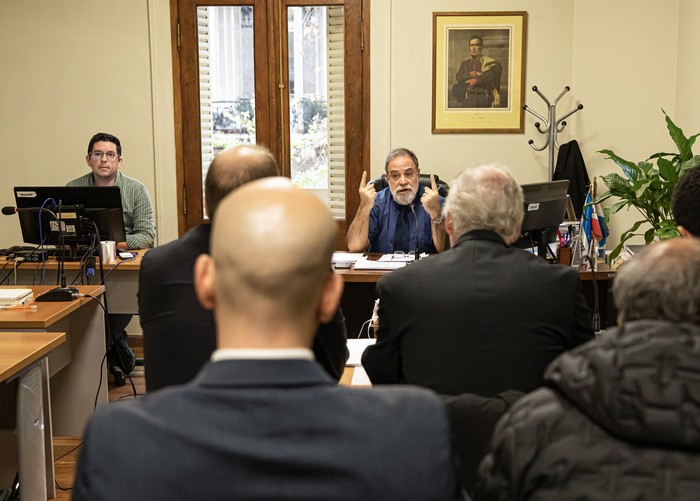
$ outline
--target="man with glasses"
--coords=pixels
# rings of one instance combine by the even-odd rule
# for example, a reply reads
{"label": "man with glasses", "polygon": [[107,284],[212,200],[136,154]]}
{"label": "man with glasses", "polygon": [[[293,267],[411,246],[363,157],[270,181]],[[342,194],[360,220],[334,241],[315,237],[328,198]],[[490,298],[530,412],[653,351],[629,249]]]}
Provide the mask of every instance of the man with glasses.
{"label": "man with glasses", "polygon": [[68,182],[67,186],[116,186],[120,188],[126,236],[126,242],[119,242],[116,247],[120,248],[139,249],[153,247],[155,232],[154,215],[149,195],[145,186],[137,180],[122,174],[119,170],[122,163],[121,144],[118,138],[110,134],[104,133],[97,133],[90,139],[86,161],[92,172]]}
{"label": "man with glasses", "polygon": [[[67,186],[118,186],[120,190],[126,236],[126,242],[117,242],[117,249],[139,249],[153,247],[155,232],[154,215],[149,195],[145,186],[137,180],[124,175],[119,171],[122,161],[120,140],[116,136],[106,133],[97,133],[90,140],[87,151],[86,162],[91,169],[90,173],[68,182]],[[115,377],[116,382],[120,385],[124,383],[123,374],[129,374],[134,368],[135,358],[129,346],[125,329],[131,320],[132,314],[109,314],[108,320],[112,341],[108,335],[107,341],[110,370]]]}
{"label": "man with glasses", "polygon": [[396,148],[389,153],[385,161],[385,174],[389,186],[377,193],[373,183],[366,184],[367,173],[365,171],[359,186],[360,203],[356,216],[349,228],[346,237],[348,248],[351,252],[378,252],[383,253],[419,251],[421,253],[436,253],[444,250],[445,232],[442,214],[443,197],[439,195],[435,180],[431,175],[431,188],[420,186],[419,182],[420,174],[418,159],[413,152],[405,148]]}

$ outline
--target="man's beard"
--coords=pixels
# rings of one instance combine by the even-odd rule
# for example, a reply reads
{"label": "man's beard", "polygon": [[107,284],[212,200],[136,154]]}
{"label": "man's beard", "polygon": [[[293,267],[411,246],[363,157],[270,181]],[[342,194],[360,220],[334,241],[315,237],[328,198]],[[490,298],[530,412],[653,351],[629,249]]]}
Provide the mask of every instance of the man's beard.
{"label": "man's beard", "polygon": [[[408,205],[413,202],[417,193],[417,187],[414,187],[409,184],[403,186],[398,186],[396,191],[390,187],[391,194],[395,202],[400,205]],[[398,190],[406,188],[406,187],[411,190],[408,193],[402,194],[397,193]]]}

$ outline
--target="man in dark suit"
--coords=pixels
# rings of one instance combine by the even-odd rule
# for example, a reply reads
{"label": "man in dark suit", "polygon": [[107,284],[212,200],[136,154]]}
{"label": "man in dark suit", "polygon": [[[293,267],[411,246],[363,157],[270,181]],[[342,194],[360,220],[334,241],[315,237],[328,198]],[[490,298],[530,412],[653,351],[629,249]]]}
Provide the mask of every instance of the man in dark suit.
{"label": "man in dark suit", "polygon": [[410,265],[383,278],[378,282],[377,291],[380,301],[377,343],[364,351],[362,363],[373,383],[409,383],[428,387],[442,394],[472,393],[483,396],[492,396],[509,389],[529,392],[540,386],[546,365],[562,352],[593,338],[590,312],[582,292],[577,272],[571,267],[551,264],[523,250],[508,246],[518,238],[523,217],[523,195],[520,187],[505,168],[496,166],[481,166],[463,172],[453,183],[445,205],[446,229],[452,248],[444,253]]}
{"label": "man in dark suit", "polygon": [[[202,307],[195,296],[193,281],[194,262],[200,254],[209,252],[210,224],[203,224],[194,228],[181,238],[149,251],[143,258],[139,278],[139,311],[144,343],[144,360],[147,391],[152,391],[171,385],[189,382],[209,358],[216,345],[214,320],[212,312]],[[243,184],[256,179],[279,175],[278,165],[271,153],[265,148],[254,145],[243,145],[224,150],[211,162],[205,181],[205,201],[209,218],[213,222],[220,199]],[[340,307],[331,321],[320,326],[313,347],[316,358],[335,380],[340,380],[347,358],[345,318]],[[235,247],[241,243],[231,243]]]}
{"label": "man in dark suit", "polygon": [[215,311],[218,348],[193,382],[153,393],[135,401],[114,403],[96,413],[88,426],[79,459],[73,500],[144,500],[201,499],[211,501],[237,499],[392,499],[441,500],[460,499],[449,440],[449,428],[444,407],[432,392],[417,388],[354,389],[338,385],[313,361],[312,342],[318,321],[329,321],[336,311],[343,287],[342,278],[329,269],[337,228],[328,207],[309,192],[293,186],[288,179],[276,177],[254,181],[231,193],[221,204],[212,229],[211,255],[199,255],[195,267],[195,293],[204,306]]}

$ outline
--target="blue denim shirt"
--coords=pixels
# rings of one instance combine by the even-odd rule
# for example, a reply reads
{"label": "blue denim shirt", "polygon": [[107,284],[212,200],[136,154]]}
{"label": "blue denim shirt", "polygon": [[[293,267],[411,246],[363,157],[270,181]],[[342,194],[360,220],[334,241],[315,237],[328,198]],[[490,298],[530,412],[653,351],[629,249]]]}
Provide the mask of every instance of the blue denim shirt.
{"label": "blue denim shirt", "polygon": [[[368,252],[389,253],[394,252],[394,235],[397,219],[401,208],[394,200],[388,187],[377,193],[373,207],[370,213],[368,238],[370,243]],[[436,253],[437,251],[432,241],[432,232],[430,215],[423,207],[420,199],[424,191],[424,187],[420,185],[417,194],[414,200],[416,217],[418,217],[419,253]],[[402,249],[406,252],[416,250],[416,228],[415,219],[412,212],[409,216],[410,238],[409,249]],[[440,197],[441,208],[444,203],[444,198]]]}

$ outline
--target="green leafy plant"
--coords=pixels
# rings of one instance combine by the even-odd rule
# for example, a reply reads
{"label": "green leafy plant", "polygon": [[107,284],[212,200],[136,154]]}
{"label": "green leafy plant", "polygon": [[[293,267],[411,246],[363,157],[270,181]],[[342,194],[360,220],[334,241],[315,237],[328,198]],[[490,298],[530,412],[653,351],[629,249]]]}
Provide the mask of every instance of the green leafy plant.
{"label": "green leafy plant", "polygon": [[[611,259],[617,257],[628,240],[636,235],[643,235],[646,245],[657,239],[661,240],[680,236],[671,209],[672,194],[678,178],[687,169],[700,163],[700,156],[693,156],[692,148],[699,133],[687,138],[681,129],[675,125],[663,110],[668,131],[678,151],[673,153],[662,152],[653,154],[645,160],[636,164],[621,157],[610,150],[602,150],[598,152],[604,154],[621,168],[623,175],[612,173],[601,178],[609,191],[594,199],[594,203],[602,202],[612,197],[621,199],[604,209],[606,220],[610,221],[612,215],[624,208],[634,207],[644,217],[637,221],[621,235],[620,244],[611,252]],[[645,223],[649,223],[652,227],[642,233],[638,229]]]}

